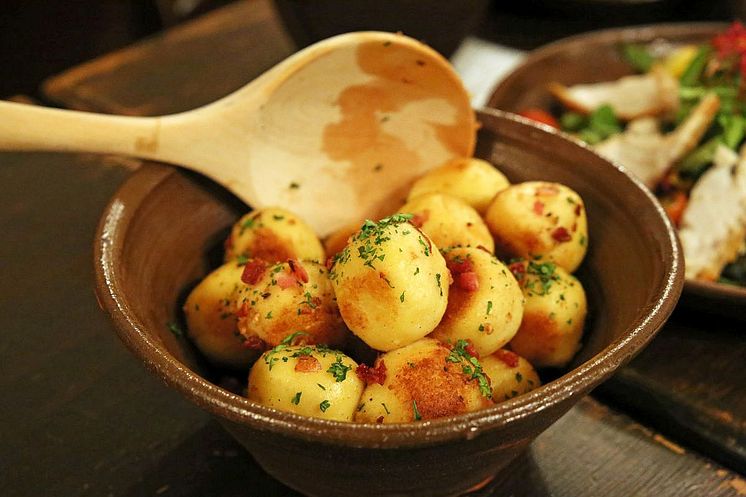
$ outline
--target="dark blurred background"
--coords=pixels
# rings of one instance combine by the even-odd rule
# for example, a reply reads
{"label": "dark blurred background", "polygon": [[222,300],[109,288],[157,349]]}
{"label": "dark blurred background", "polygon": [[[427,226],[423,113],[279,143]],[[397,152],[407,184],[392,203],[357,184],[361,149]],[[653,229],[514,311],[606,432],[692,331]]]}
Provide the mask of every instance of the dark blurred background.
{"label": "dark blurred background", "polygon": [[[3,68],[0,84],[0,98],[20,94],[38,96],[39,83],[45,78],[77,64],[126,45],[231,2],[225,0],[0,0],[0,62]],[[471,31],[479,37],[516,48],[527,49],[571,34],[604,27],[667,21],[706,20],[727,20],[740,16],[746,2],[740,0],[479,0],[474,2],[474,14],[470,20]],[[278,0],[276,3],[296,41],[301,45],[311,41],[315,34],[306,30],[312,23],[320,28],[319,34],[335,27],[335,10],[348,26],[361,29],[381,28],[379,18],[390,22],[405,19],[415,4],[426,0],[377,1],[359,0]],[[431,37],[442,37],[443,51],[452,51],[454,22],[443,9],[433,10],[433,18],[409,16],[417,21],[432,25],[431,31],[442,33]],[[444,6],[461,2],[451,1],[431,3]],[[411,27],[399,27],[411,34]]]}

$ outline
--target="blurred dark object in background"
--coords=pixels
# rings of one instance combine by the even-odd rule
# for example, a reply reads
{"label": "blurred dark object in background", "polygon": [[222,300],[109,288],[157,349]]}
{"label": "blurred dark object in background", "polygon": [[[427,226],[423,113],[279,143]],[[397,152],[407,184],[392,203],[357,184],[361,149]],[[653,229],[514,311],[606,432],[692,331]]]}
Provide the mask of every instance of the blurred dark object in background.
{"label": "blurred dark object in background", "polygon": [[0,0],[0,63],[4,68],[0,82],[0,99],[16,94],[37,95],[39,84],[45,78],[80,63],[127,45],[167,27],[229,2],[228,0]]}
{"label": "blurred dark object in background", "polygon": [[299,46],[303,47],[325,38],[351,31],[375,30],[396,32],[400,31],[409,36],[421,40],[445,56],[449,56],[456,50],[463,38],[473,30],[483,17],[488,0],[345,0],[275,0],[275,4],[288,31]]}
{"label": "blurred dark object in background", "polygon": [[611,27],[669,22],[683,22],[729,20],[742,16],[746,11],[746,0],[522,0],[518,1],[494,0],[476,33],[479,37],[515,48],[530,50],[555,40],[583,32]]}

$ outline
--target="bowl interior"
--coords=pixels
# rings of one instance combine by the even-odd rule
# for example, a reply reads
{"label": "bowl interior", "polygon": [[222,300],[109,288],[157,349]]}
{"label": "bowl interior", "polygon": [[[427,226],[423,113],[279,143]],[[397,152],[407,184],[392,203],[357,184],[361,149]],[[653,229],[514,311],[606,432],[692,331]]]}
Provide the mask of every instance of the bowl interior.
{"label": "bowl interior", "polygon": [[654,335],[671,312],[681,291],[682,277],[678,245],[665,215],[638,183],[594,153],[556,133],[529,125],[525,120],[494,111],[479,114],[480,128],[477,155],[494,163],[514,182],[535,179],[559,181],[578,191],[586,203],[589,222],[589,253],[579,271],[591,308],[582,351],[562,375],[537,390],[484,411],[413,425],[356,425],[306,418],[258,406],[217,386],[222,374],[204,362],[185,338],[170,330],[169,323],[178,322],[184,295],[220,260],[220,247],[229,227],[245,207],[206,179],[166,166],[150,164],[137,171],[112,200],[102,219],[95,251],[99,298],[111,314],[121,338],[149,368],[196,403],[229,421],[299,437],[361,446],[398,447],[465,437],[468,430],[501,428],[518,419],[534,416],[547,418],[537,424],[534,436],[565,411],[550,408],[564,402],[568,406],[638,352]]}

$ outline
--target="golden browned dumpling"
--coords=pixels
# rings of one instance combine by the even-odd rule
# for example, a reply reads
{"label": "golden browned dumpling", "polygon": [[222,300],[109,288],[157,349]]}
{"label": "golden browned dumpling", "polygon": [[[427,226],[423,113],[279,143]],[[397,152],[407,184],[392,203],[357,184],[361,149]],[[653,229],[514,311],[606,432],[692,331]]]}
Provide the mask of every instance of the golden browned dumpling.
{"label": "golden browned dumpling", "polygon": [[197,347],[212,363],[236,369],[248,368],[259,354],[258,350],[245,347],[244,340],[238,332],[236,311],[242,290],[245,286],[240,279],[245,267],[237,262],[229,262],[218,268],[203,279],[190,293],[183,308],[186,319],[189,337]]}
{"label": "golden browned dumpling", "polygon": [[408,197],[408,201],[425,193],[442,193],[461,199],[481,214],[483,214],[496,194],[510,185],[506,177],[490,163],[476,158],[456,158],[441,166],[430,171],[414,183]]}
{"label": "golden browned dumpling", "polygon": [[400,423],[433,419],[475,411],[494,405],[490,384],[472,350],[466,341],[459,341],[451,348],[434,339],[424,338],[402,348],[388,352],[378,358],[362,395],[360,406],[355,415],[355,421],[366,423]]}
{"label": "golden browned dumpling", "polygon": [[362,223],[362,222],[346,226],[329,235],[324,241],[324,247],[327,258],[335,256],[338,253],[342,251],[349,241],[352,235],[354,235],[358,230]]}
{"label": "golden browned dumpling", "polygon": [[563,367],[571,360],[580,347],[587,307],[584,289],[577,279],[555,264],[522,261],[513,263],[510,267],[520,284],[525,297],[524,316],[519,330],[510,343],[510,348],[537,367]]}
{"label": "golden browned dumpling", "polygon": [[324,249],[312,229],[300,218],[287,210],[276,207],[270,207],[251,212],[242,217],[233,227],[230,235],[226,242],[225,261],[240,257],[244,259],[251,258],[261,259],[271,263],[283,262],[289,259],[309,260],[324,262]]}
{"label": "golden browned dumpling", "polygon": [[251,400],[266,406],[306,416],[341,421],[352,421],[364,388],[364,382],[355,374],[357,363],[343,353],[320,346],[294,346],[288,345],[294,334],[284,343],[263,354],[252,368],[249,376],[247,397]]}
{"label": "golden browned dumpling", "polygon": [[512,185],[496,195],[485,216],[485,220],[495,239],[496,253],[508,257],[523,257],[529,259],[539,259],[553,262],[572,273],[581,263],[587,250],[588,236],[586,213],[583,202],[579,195],[566,186],[556,183],[534,181]]}
{"label": "golden browned dumpling", "polygon": [[245,290],[240,301],[238,328],[241,334],[248,340],[260,340],[269,347],[275,346],[292,333],[300,331],[305,332],[304,339],[305,343],[339,346],[343,344],[347,330],[340,316],[326,268],[316,262],[291,260],[285,263],[269,265],[258,259],[253,259],[247,263],[243,279]]}
{"label": "golden browned dumpling", "polygon": [[494,249],[494,242],[486,225],[478,213],[470,206],[458,198],[438,193],[427,193],[413,198],[400,208],[399,212],[413,215],[412,223],[420,228],[428,235],[438,248],[445,248],[458,245],[463,246],[483,246],[492,253]]}
{"label": "golden browned dumpling", "polygon": [[534,367],[525,359],[513,352],[505,349],[499,349],[495,353],[480,359],[484,371],[490,379],[494,401],[500,402],[528,392],[540,386],[541,381]]}
{"label": "golden browned dumpling", "polygon": [[448,305],[443,319],[432,333],[432,337],[444,342],[454,343],[460,339],[468,339],[480,356],[489,355],[508,343],[518,330],[523,314],[523,294],[517,282],[506,266],[491,254],[481,249],[469,247],[457,247],[443,250],[449,270],[452,275],[453,283],[450,288]]}
{"label": "golden browned dumpling", "polygon": [[353,237],[348,245],[334,259],[330,275],[343,319],[349,328],[368,345],[377,350],[386,351],[407,345],[423,337],[432,331],[443,316],[448,300],[449,274],[443,257],[427,236],[408,222],[410,216],[395,215],[377,222],[367,221]]}

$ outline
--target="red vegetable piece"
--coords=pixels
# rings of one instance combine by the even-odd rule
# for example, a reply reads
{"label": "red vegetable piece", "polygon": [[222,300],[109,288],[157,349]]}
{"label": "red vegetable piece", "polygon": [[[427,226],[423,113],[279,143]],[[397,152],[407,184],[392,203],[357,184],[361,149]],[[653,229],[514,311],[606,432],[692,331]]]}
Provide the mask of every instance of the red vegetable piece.
{"label": "red vegetable piece", "polygon": [[468,342],[468,346],[464,347],[464,351],[466,352],[471,356],[477,359],[481,358],[480,357],[479,354],[476,350],[471,342]]}
{"label": "red vegetable piece", "polygon": [[292,273],[296,278],[299,281],[303,283],[309,283],[309,277],[307,272],[305,268],[301,264],[299,260],[289,259],[288,263]]}
{"label": "red vegetable piece", "polygon": [[530,108],[519,112],[519,115],[538,122],[548,125],[557,129],[559,129],[559,124],[557,120],[549,113],[541,109],[537,108]]}
{"label": "red vegetable piece", "polygon": [[546,205],[542,202],[538,200],[534,202],[533,207],[533,211],[538,215],[543,215],[544,205]]}
{"label": "red vegetable piece", "polygon": [[299,357],[297,362],[294,368],[295,371],[302,372],[312,372],[321,371],[322,368],[320,362],[315,357],[308,355],[309,356],[304,355]]}
{"label": "red vegetable piece", "polygon": [[266,350],[266,343],[260,338],[256,336],[247,337],[243,343],[243,347],[248,349],[262,351]]}
{"label": "red vegetable piece", "polygon": [[293,287],[297,285],[297,280],[294,275],[283,272],[277,276],[276,280],[281,289],[285,289]]}
{"label": "red vegetable piece", "polygon": [[522,280],[525,274],[526,270],[526,264],[522,260],[517,262],[511,263],[508,267],[514,276],[518,281]]}
{"label": "red vegetable piece", "polygon": [[448,259],[446,264],[448,269],[455,275],[467,272],[473,272],[474,270],[473,265],[470,259],[466,258],[459,258]]}

